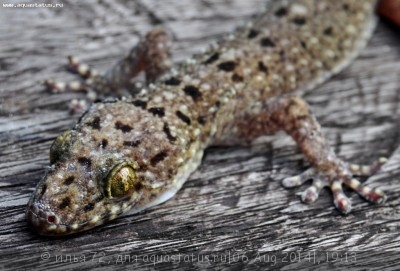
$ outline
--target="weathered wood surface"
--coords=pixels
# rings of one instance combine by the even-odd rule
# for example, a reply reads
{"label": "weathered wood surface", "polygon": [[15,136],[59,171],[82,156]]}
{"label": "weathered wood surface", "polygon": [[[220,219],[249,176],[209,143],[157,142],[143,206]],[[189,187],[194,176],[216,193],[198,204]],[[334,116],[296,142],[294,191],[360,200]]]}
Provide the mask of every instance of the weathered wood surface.
{"label": "weathered wood surface", "polygon": [[[357,251],[374,250],[379,252],[358,257],[357,264],[367,266],[385,261],[385,267],[393,270],[397,259],[385,251],[400,250],[400,179],[399,125],[400,121],[400,30],[381,22],[368,46],[351,66],[307,97],[332,144],[340,156],[353,162],[370,163],[379,156],[386,156],[390,159],[383,171],[367,181],[374,186],[380,185],[387,191],[388,199],[384,205],[375,206],[365,202],[352,192],[347,191],[354,204],[354,211],[346,216],[340,215],[332,205],[332,198],[327,190],[314,205],[303,205],[296,196],[300,189],[286,190],[279,183],[283,177],[299,173],[307,167],[292,140],[282,133],[250,147],[213,148],[208,151],[203,164],[171,201],[137,215],[124,216],[106,225],[79,235],[62,238],[45,238],[31,232],[24,219],[25,206],[48,161],[48,150],[55,137],[64,130],[72,126],[79,116],[70,116],[67,111],[67,101],[84,95],[67,93],[56,95],[46,92],[38,82],[50,78],[66,81],[75,78],[64,70],[65,56],[71,53],[103,71],[131,48],[138,40],[139,34],[143,34],[157,24],[164,26],[174,34],[174,60],[179,61],[196,52],[258,11],[264,4],[263,0],[163,1],[151,0],[123,1],[63,1],[63,8],[0,8],[0,250],[0,267],[11,269],[43,268],[50,269],[85,269],[95,267],[106,269],[117,266],[115,262],[119,255],[132,255],[131,263],[118,264],[118,268],[131,269],[137,267],[161,270],[220,267],[252,270],[257,265],[256,256],[269,251],[333,251]],[[216,258],[216,263],[210,262],[166,260],[156,264],[146,262],[146,257],[136,264],[133,255],[162,255],[226,253],[245,252],[251,261],[233,259],[232,263],[224,263],[224,258]],[[283,254],[278,254],[276,268],[307,270],[304,261],[297,266],[281,262]],[[83,250],[86,254],[85,262],[70,264],[68,255],[78,255]],[[50,260],[40,259],[43,252],[50,252]],[[55,255],[62,255],[65,262],[57,262]]]}

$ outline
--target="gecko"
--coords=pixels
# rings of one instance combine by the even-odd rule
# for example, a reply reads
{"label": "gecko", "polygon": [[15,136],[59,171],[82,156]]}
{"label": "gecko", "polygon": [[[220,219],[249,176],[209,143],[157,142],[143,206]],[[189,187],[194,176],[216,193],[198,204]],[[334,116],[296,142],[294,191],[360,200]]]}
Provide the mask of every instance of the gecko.
{"label": "gecko", "polygon": [[[104,97],[115,96],[92,104],[72,128],[57,136],[50,149],[50,164],[29,201],[26,211],[27,221],[33,230],[42,235],[66,235],[84,231],[103,224],[127,213],[136,213],[166,201],[175,195],[200,164],[207,146],[249,144],[258,137],[284,131],[294,140],[310,165],[309,169],[299,175],[284,178],[282,184],[286,187],[296,187],[312,179],[312,183],[301,195],[301,201],[308,203],[315,202],[322,188],[327,187],[332,191],[334,205],[344,215],[351,211],[351,201],[343,192],[343,185],[348,187],[370,202],[383,203],[387,195],[379,188],[372,188],[361,184],[355,176],[369,176],[378,171],[387,159],[379,158],[370,165],[358,165],[341,160],[330,146],[308,104],[300,95],[315,88],[348,65],[366,44],[376,25],[375,0],[284,0],[276,1],[256,18],[187,60],[171,67],[170,54],[170,39],[166,31],[158,28],[151,31],[120,61],[102,76],[73,57],[69,58],[71,68],[86,79],[80,82],[59,83],[48,80],[44,84],[55,91],[93,89]],[[143,71],[148,84],[137,90],[131,80]],[[138,92],[130,96],[133,90]]]}

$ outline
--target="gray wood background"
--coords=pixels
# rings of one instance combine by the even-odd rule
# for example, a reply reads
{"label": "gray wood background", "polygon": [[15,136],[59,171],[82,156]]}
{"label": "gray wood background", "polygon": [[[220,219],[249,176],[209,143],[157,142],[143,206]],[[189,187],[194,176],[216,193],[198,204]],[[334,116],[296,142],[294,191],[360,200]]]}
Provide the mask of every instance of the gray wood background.
{"label": "gray wood background", "polygon": [[[324,127],[324,131],[340,157],[353,162],[370,163],[381,155],[390,159],[383,171],[366,181],[373,186],[380,186],[387,192],[388,200],[384,205],[370,205],[353,192],[345,190],[353,201],[353,212],[346,216],[340,215],[332,205],[332,196],[328,190],[324,191],[316,204],[303,205],[295,194],[305,188],[286,190],[279,184],[282,178],[299,173],[308,168],[293,141],[282,133],[249,147],[211,148],[206,154],[203,164],[174,198],[164,204],[136,215],[124,216],[106,225],[78,235],[61,238],[40,237],[29,230],[24,217],[25,206],[48,161],[48,149],[57,135],[74,124],[79,115],[70,116],[67,109],[70,99],[85,97],[79,93],[50,94],[40,85],[40,81],[49,78],[67,81],[76,78],[65,71],[66,55],[74,55],[100,70],[105,70],[137,43],[139,37],[156,25],[164,25],[174,36],[174,61],[183,60],[249,18],[265,5],[264,0],[204,0],[198,1],[158,0],[90,0],[83,2],[68,0],[51,3],[63,3],[63,8],[0,8],[0,267],[8,269],[87,269],[98,267],[105,270],[109,268],[155,270],[189,269],[194,268],[252,270],[260,267],[290,270],[320,269],[322,267],[302,261],[292,264],[282,251],[301,252],[302,260],[311,250],[323,258],[323,251],[357,251],[357,265],[366,268],[374,264],[381,270],[398,268],[396,256],[388,251],[400,251],[400,164],[399,132],[400,118],[400,29],[381,22],[368,46],[351,66],[306,97]],[[269,256],[272,251],[277,251],[276,263],[259,263],[259,255]],[[323,268],[343,267],[346,263],[340,262],[323,264]],[[190,252],[203,257],[189,259]],[[363,254],[359,251],[376,251]],[[126,263],[120,262],[122,256]]]}

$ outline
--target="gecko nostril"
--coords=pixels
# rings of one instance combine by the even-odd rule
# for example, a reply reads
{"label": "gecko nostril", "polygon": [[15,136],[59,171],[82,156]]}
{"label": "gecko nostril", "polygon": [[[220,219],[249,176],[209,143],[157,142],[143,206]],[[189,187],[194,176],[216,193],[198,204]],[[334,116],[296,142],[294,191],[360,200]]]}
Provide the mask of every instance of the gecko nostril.
{"label": "gecko nostril", "polygon": [[47,221],[50,223],[54,223],[56,221],[56,217],[53,215],[51,215],[47,217]]}

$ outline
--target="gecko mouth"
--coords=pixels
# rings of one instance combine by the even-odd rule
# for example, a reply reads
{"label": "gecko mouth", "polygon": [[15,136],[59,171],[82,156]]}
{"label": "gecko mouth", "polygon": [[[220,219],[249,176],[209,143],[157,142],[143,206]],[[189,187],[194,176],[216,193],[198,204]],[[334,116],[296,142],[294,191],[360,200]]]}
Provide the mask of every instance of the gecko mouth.
{"label": "gecko mouth", "polygon": [[29,224],[33,230],[37,233],[41,235],[56,235],[67,234],[73,229],[68,229],[67,225],[60,224],[59,222],[60,220],[57,215],[50,211],[45,211],[38,207],[38,204],[31,204],[27,209],[26,213],[26,217]]}
{"label": "gecko mouth", "polygon": [[73,234],[81,232],[92,228],[102,224],[107,221],[113,220],[120,214],[124,212],[137,202],[137,201],[132,202],[124,208],[120,208],[118,212],[114,212],[108,211],[102,216],[97,215],[89,220],[69,224],[63,223],[62,219],[54,212],[42,202],[40,201],[29,204],[26,210],[26,218],[29,224],[33,231],[41,235],[48,236],[59,236]]}
{"label": "gecko mouth", "polygon": [[[60,218],[53,212],[49,210],[44,210],[44,208],[40,208],[41,203],[33,203],[28,206],[26,213],[26,218],[32,230],[41,235],[50,236],[55,236],[66,235],[75,233],[94,227],[98,224],[91,224],[86,221],[82,223],[78,224],[69,225],[61,223]],[[101,220],[98,221],[101,223]]]}

